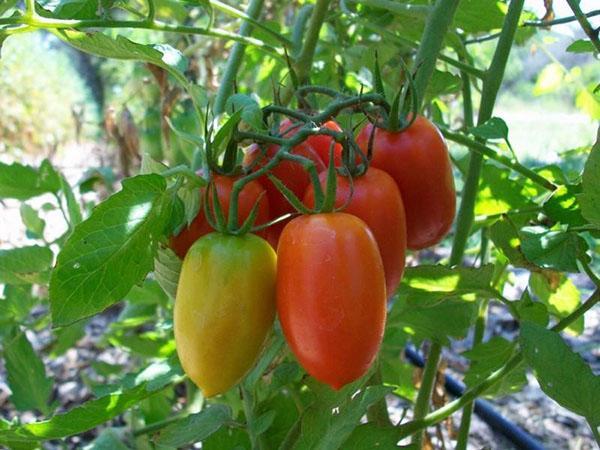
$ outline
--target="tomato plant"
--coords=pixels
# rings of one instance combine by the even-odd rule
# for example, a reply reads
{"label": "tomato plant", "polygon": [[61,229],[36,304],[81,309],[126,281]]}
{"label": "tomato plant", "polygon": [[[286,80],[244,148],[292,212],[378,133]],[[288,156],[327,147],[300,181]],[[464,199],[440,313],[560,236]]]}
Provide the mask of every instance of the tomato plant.
{"label": "tomato plant", "polygon": [[407,245],[409,249],[416,250],[425,248],[436,244],[448,233],[455,217],[456,195],[450,160],[447,146],[441,134],[429,120],[419,115],[408,128],[399,132],[389,131],[369,125],[362,129],[357,140],[363,151],[367,151],[371,134],[374,134],[372,144],[372,165],[388,172],[397,183],[405,206],[407,229]]}
{"label": "tomato plant", "polygon": [[[243,223],[248,217],[252,209],[257,202],[259,204],[255,223],[258,225],[268,222],[269,218],[269,201],[262,186],[257,182],[250,182],[244,186],[239,196],[238,222]],[[215,230],[209,223],[203,210],[201,209],[189,225],[183,227],[177,234],[170,238],[170,246],[179,258],[183,259],[191,246],[201,237]],[[226,219],[228,218],[232,188],[236,178],[222,175],[215,174],[213,177],[213,186],[216,191],[220,207]],[[211,194],[208,198],[212,214],[215,214],[214,209],[213,198]],[[205,188],[200,188],[199,191],[201,202],[205,200]]]}
{"label": "tomato plant", "polygon": [[364,222],[356,217],[345,213],[329,213],[297,217],[287,224],[281,235],[278,248],[277,277],[277,310],[283,331],[292,350],[304,368],[318,380],[338,389],[364,375],[376,356],[383,336],[386,312],[385,278],[382,261],[375,240]]}
{"label": "tomato plant", "polygon": [[206,398],[229,390],[251,369],[261,350],[275,318],[275,292],[276,258],[275,253],[267,242],[255,235],[233,236],[211,233],[196,241],[188,252],[182,266],[174,312],[174,331],[179,359],[188,376],[199,386]]}
{"label": "tomato plant", "polygon": [[[423,448],[464,450],[488,438],[471,425],[473,413],[497,425],[516,448],[567,447],[575,442],[588,449],[600,442],[598,355],[593,351],[600,296],[600,171],[598,39],[599,14],[585,1],[463,0],[315,2],[194,2],[114,0],[0,0],[0,447],[13,449],[62,448],[200,448],[211,450]],[[497,417],[516,404],[530,416]],[[501,400],[495,403],[478,402],[482,396]],[[537,408],[527,408],[533,392]]]}
{"label": "tomato plant", "polygon": [[[375,238],[382,258],[386,277],[386,285],[388,296],[393,295],[399,285],[405,265],[406,241],[406,222],[404,208],[400,194],[394,180],[384,171],[371,167],[364,175],[351,179],[338,175],[335,206],[345,212],[356,216],[365,222]],[[304,203],[311,208],[315,206],[314,187],[310,185],[304,197]],[[322,187],[326,188],[326,173],[321,173],[320,178]]]}

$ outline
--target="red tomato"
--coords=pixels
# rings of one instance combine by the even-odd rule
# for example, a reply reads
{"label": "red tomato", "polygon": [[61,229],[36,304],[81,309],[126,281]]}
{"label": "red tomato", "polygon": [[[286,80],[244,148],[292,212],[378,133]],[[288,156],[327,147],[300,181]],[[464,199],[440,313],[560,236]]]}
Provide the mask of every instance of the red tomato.
{"label": "red tomato", "polygon": [[[338,175],[337,179],[336,200],[335,204],[336,208],[345,206],[344,212],[357,216],[365,222],[373,234],[377,242],[385,270],[387,291],[388,295],[393,295],[400,282],[405,265],[406,241],[406,223],[404,207],[400,193],[392,177],[385,172],[375,168],[370,168],[365,175],[353,179],[351,184],[348,178]],[[304,203],[309,207],[314,208],[314,187],[310,184],[304,197]],[[321,184],[325,190],[327,173],[323,172],[320,176]]]}
{"label": "red tomato", "polygon": [[[320,135],[309,136],[305,142],[313,148],[319,155],[324,162],[325,166],[329,165],[330,146],[334,139],[330,136]],[[334,148],[334,162],[336,167],[342,166],[342,145],[335,141]],[[323,127],[331,130],[340,132],[342,130],[335,121],[330,120],[324,123]]]}
{"label": "red tomato", "polygon": [[[288,160],[284,160],[271,170],[271,174],[276,177],[301,200],[307,187],[310,183],[310,176],[301,164]],[[265,189],[269,202],[270,218],[274,219],[296,211],[293,207],[270,180],[266,174],[257,179]],[[244,159],[244,165],[249,166],[260,157],[264,159],[257,162],[257,168],[262,166],[278,152],[280,146],[272,145],[267,148],[266,155],[262,157],[259,146],[254,144],[248,150]],[[298,155],[303,156],[313,161],[318,171],[323,171],[325,167],[320,157],[311,147],[303,143],[293,148],[292,153]],[[273,247],[277,249],[277,243],[284,226],[290,220],[286,220],[273,225],[266,230],[266,238]]]}
{"label": "red tomato", "polygon": [[376,356],[383,337],[386,313],[386,301],[385,280],[383,265],[375,239],[365,223],[355,216],[343,212],[302,216],[295,218],[287,224],[281,235],[278,248],[277,273],[277,308],[282,328],[288,343],[302,366],[316,379],[338,389],[364,375]]}
{"label": "red tomato", "polygon": [[[208,222],[202,209],[189,226],[183,229],[178,235],[174,236],[170,239],[170,247],[182,260],[191,246],[201,237],[211,232],[215,231]],[[251,181],[241,190],[238,201],[238,222],[240,226],[249,215],[254,205],[265,190],[257,181]],[[236,178],[229,177],[221,175],[214,175],[213,179],[220,205],[226,219],[227,218],[229,209],[231,192]],[[263,224],[269,221],[269,202],[267,195],[263,195],[260,202],[255,223],[256,225]],[[205,191],[203,187],[199,192],[203,200],[205,195]],[[209,200],[212,208],[213,202],[212,197]],[[264,232],[258,234],[265,237]]]}
{"label": "red tomato", "polygon": [[[409,128],[401,132],[391,132],[377,127],[373,139],[373,158],[371,162],[372,167],[383,169],[393,177],[399,188],[405,206],[407,226],[407,248],[414,250],[423,249],[439,242],[449,231],[455,216],[456,196],[450,159],[445,141],[438,129],[429,120],[419,115]],[[373,125],[368,123],[361,131],[357,139],[359,146],[366,152]]]}

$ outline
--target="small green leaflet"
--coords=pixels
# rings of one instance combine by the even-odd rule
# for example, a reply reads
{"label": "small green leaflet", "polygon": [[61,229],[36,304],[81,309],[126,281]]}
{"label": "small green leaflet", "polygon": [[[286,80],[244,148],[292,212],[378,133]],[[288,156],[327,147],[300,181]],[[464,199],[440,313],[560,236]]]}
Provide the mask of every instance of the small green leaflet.
{"label": "small green leaflet", "polygon": [[203,440],[220,429],[224,425],[232,420],[232,412],[229,406],[221,404],[215,404],[196,414],[192,414],[170,425],[162,430],[156,441],[157,445],[180,448]]}
{"label": "small green leaflet", "polygon": [[123,181],[123,189],[96,207],[88,219],[76,226],[59,255],[50,282],[50,300],[54,326],[65,326],[75,321],[95,314],[123,298],[134,284],[140,283],[152,268],[159,241],[171,215],[174,195],[166,190],[166,181],[161,176],[150,174],[131,178]]}
{"label": "small green leaflet", "polygon": [[13,284],[43,284],[47,282],[48,272],[51,267],[53,259],[53,253],[49,248],[38,246],[31,246],[4,250],[0,250],[0,283]]}
{"label": "small green leaflet", "polygon": [[26,200],[47,193],[55,193],[59,191],[61,187],[60,177],[51,165],[48,160],[44,160],[41,164],[39,169],[17,163],[9,164],[0,163],[0,198],[11,198],[19,200]]}
{"label": "small green leaflet", "polygon": [[575,273],[580,271],[577,264],[578,259],[587,258],[585,253],[588,247],[586,241],[574,232],[552,231],[539,226],[523,227],[519,232],[521,243],[521,249],[526,258],[539,267],[543,268]]}
{"label": "small green leaflet", "polygon": [[494,297],[494,293],[490,286],[494,271],[493,265],[487,265],[477,269],[469,268],[450,268],[443,266],[423,266],[407,268],[392,309],[388,317],[388,327],[400,327],[408,334],[421,338],[432,339],[441,342],[445,342],[448,336],[460,337],[465,335],[473,320],[477,305],[476,299]]}
{"label": "small green leaflet", "polygon": [[188,84],[183,72],[187,64],[185,59],[179,51],[165,44],[157,45],[145,45],[136,43],[122,36],[118,36],[114,39],[104,34],[97,32],[84,32],[73,30],[62,29],[52,31],[58,38],[68,43],[72,46],[84,52],[103,57],[127,60],[134,60],[148,62],[165,69],[184,85]]}
{"label": "small green leaflet", "polygon": [[19,333],[12,339],[4,344],[4,356],[6,364],[7,380],[12,393],[11,400],[19,411],[38,410],[47,414],[51,411],[48,404],[53,385],[52,380],[46,376],[44,365],[24,333]]}
{"label": "small green leaflet", "polygon": [[600,229],[600,128],[597,139],[592,149],[584,168],[582,183],[583,189],[583,193],[578,196],[579,201],[581,205],[582,214],[586,220],[595,226]]}
{"label": "small green leaflet", "polygon": [[579,39],[571,43],[566,49],[567,52],[576,53],[588,53],[586,52],[592,53],[596,50],[593,44],[590,40]]}
{"label": "small green leaflet", "polygon": [[533,323],[527,322],[522,324],[520,340],[527,363],[532,367],[543,391],[549,396],[564,407],[587,418],[591,425],[596,427],[600,425],[600,376],[595,376],[584,360],[569,347],[558,334]]}

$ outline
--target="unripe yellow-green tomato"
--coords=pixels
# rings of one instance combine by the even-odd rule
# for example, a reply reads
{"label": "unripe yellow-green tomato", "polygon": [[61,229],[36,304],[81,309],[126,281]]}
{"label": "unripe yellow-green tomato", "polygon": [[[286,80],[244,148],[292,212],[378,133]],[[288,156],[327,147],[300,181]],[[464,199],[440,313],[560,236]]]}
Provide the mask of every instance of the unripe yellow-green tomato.
{"label": "unripe yellow-green tomato", "polygon": [[206,398],[228,391],[251,369],[262,349],[265,340],[273,324],[275,314],[276,254],[270,245],[263,239],[253,234],[239,236],[211,233],[196,241],[185,257],[180,275],[174,311],[174,327],[177,352],[184,370],[193,382],[202,390]]}

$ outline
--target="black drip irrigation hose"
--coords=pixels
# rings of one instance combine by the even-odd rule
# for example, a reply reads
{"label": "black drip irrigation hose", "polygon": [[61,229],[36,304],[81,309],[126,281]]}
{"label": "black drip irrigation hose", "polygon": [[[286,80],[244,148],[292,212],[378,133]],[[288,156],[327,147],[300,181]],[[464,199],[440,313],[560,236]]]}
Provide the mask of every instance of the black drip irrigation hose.
{"label": "black drip irrigation hose", "polygon": [[[545,450],[545,447],[538,441],[518,426],[509,421],[495,411],[490,402],[478,398],[474,403],[474,412],[483,420],[495,431],[503,435],[515,445],[519,450]],[[462,396],[465,391],[465,385],[461,382],[448,375],[444,375],[445,381],[445,388],[450,394],[456,397]],[[414,347],[408,346],[405,349],[405,354],[408,360],[414,365],[420,367],[424,367],[425,362],[421,354]]]}

